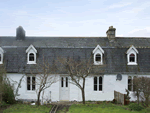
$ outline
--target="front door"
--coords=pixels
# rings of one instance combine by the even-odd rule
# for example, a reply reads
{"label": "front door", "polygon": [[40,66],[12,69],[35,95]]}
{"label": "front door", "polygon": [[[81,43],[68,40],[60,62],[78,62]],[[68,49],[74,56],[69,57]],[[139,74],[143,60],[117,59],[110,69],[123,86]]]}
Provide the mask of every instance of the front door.
{"label": "front door", "polygon": [[59,77],[61,78],[60,81],[60,100],[63,101],[69,101],[69,90],[68,77],[64,76]]}

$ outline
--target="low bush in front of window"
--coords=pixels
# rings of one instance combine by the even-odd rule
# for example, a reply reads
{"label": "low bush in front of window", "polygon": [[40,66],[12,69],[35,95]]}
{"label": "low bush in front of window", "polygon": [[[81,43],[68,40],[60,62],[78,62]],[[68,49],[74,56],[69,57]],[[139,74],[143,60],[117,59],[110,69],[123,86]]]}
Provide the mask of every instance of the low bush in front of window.
{"label": "low bush in front of window", "polygon": [[128,106],[130,110],[138,111],[142,111],[140,110],[144,109],[142,106],[137,104],[138,103],[132,103]]}

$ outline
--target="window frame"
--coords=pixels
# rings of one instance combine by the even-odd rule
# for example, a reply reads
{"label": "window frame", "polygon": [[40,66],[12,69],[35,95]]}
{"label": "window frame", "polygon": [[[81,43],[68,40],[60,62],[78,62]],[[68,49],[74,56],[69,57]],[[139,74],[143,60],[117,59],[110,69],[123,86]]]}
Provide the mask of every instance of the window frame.
{"label": "window frame", "polygon": [[129,75],[128,77],[128,81],[130,76],[131,78],[130,77],[131,81],[131,85],[130,83],[131,87],[131,90],[129,90],[129,84],[128,82],[127,89],[132,92],[134,91],[134,86],[133,81],[134,77],[138,77],[134,75],[134,76]]}
{"label": "window frame", "polygon": [[[93,79],[93,91],[97,91],[102,92],[103,90],[103,76],[98,76],[94,76]],[[102,79],[102,84],[99,83],[99,78],[101,77]],[[97,84],[94,83],[94,81],[95,77],[96,77],[97,81]],[[102,86],[102,90],[99,90],[99,86],[101,85]],[[97,90],[95,90],[95,84],[97,86]]]}
{"label": "window frame", "polygon": [[[27,92],[32,92],[36,91],[36,76],[28,76],[26,78],[26,88]],[[29,83],[30,87],[30,90],[28,90],[28,77],[30,78],[30,85]],[[33,78],[35,78],[35,83],[33,84]],[[34,84],[35,89],[33,91],[33,86]]]}

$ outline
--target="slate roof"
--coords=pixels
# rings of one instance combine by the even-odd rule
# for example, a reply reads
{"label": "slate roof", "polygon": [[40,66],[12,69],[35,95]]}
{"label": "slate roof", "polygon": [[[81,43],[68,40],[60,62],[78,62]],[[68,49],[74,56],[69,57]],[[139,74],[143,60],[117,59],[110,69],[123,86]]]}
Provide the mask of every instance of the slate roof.
{"label": "slate roof", "polygon": [[[43,54],[48,58],[50,63],[54,62],[53,61],[57,56],[62,57],[76,57],[80,56],[81,58],[90,57],[92,53],[92,52],[97,45],[100,45],[104,51],[104,64],[106,64],[105,71],[104,73],[110,74],[112,73],[116,74],[119,73],[142,74],[146,74],[150,72],[150,38],[136,37],[116,37],[115,41],[114,42],[110,42],[107,37],[25,37],[25,40],[21,41],[16,41],[16,37],[12,37],[0,36],[0,47],[2,47],[4,51],[4,62],[7,62],[7,72],[10,73],[20,73],[23,71],[23,67],[26,67],[26,73],[30,73],[30,67],[32,70],[32,65],[27,64],[27,55],[25,51],[31,44],[36,48],[37,52],[37,58],[38,60],[42,59],[42,54]],[[127,59],[126,52],[132,44],[139,52],[137,61],[138,65],[130,66],[132,65],[127,65]],[[61,74],[67,73],[62,71],[58,71],[58,73],[63,73]]]}

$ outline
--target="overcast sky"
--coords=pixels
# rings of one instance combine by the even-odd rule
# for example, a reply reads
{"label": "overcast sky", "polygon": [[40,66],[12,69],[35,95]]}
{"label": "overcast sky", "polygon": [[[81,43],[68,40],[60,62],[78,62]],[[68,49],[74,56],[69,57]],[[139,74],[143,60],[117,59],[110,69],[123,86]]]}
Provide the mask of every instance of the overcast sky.
{"label": "overcast sky", "polygon": [[123,1],[117,0],[20,0],[0,0],[0,36],[16,36],[16,27],[21,26],[26,30],[26,36],[94,36],[105,37],[106,33],[110,25],[116,28],[116,36],[125,37],[150,37],[150,0],[121,0]]}

